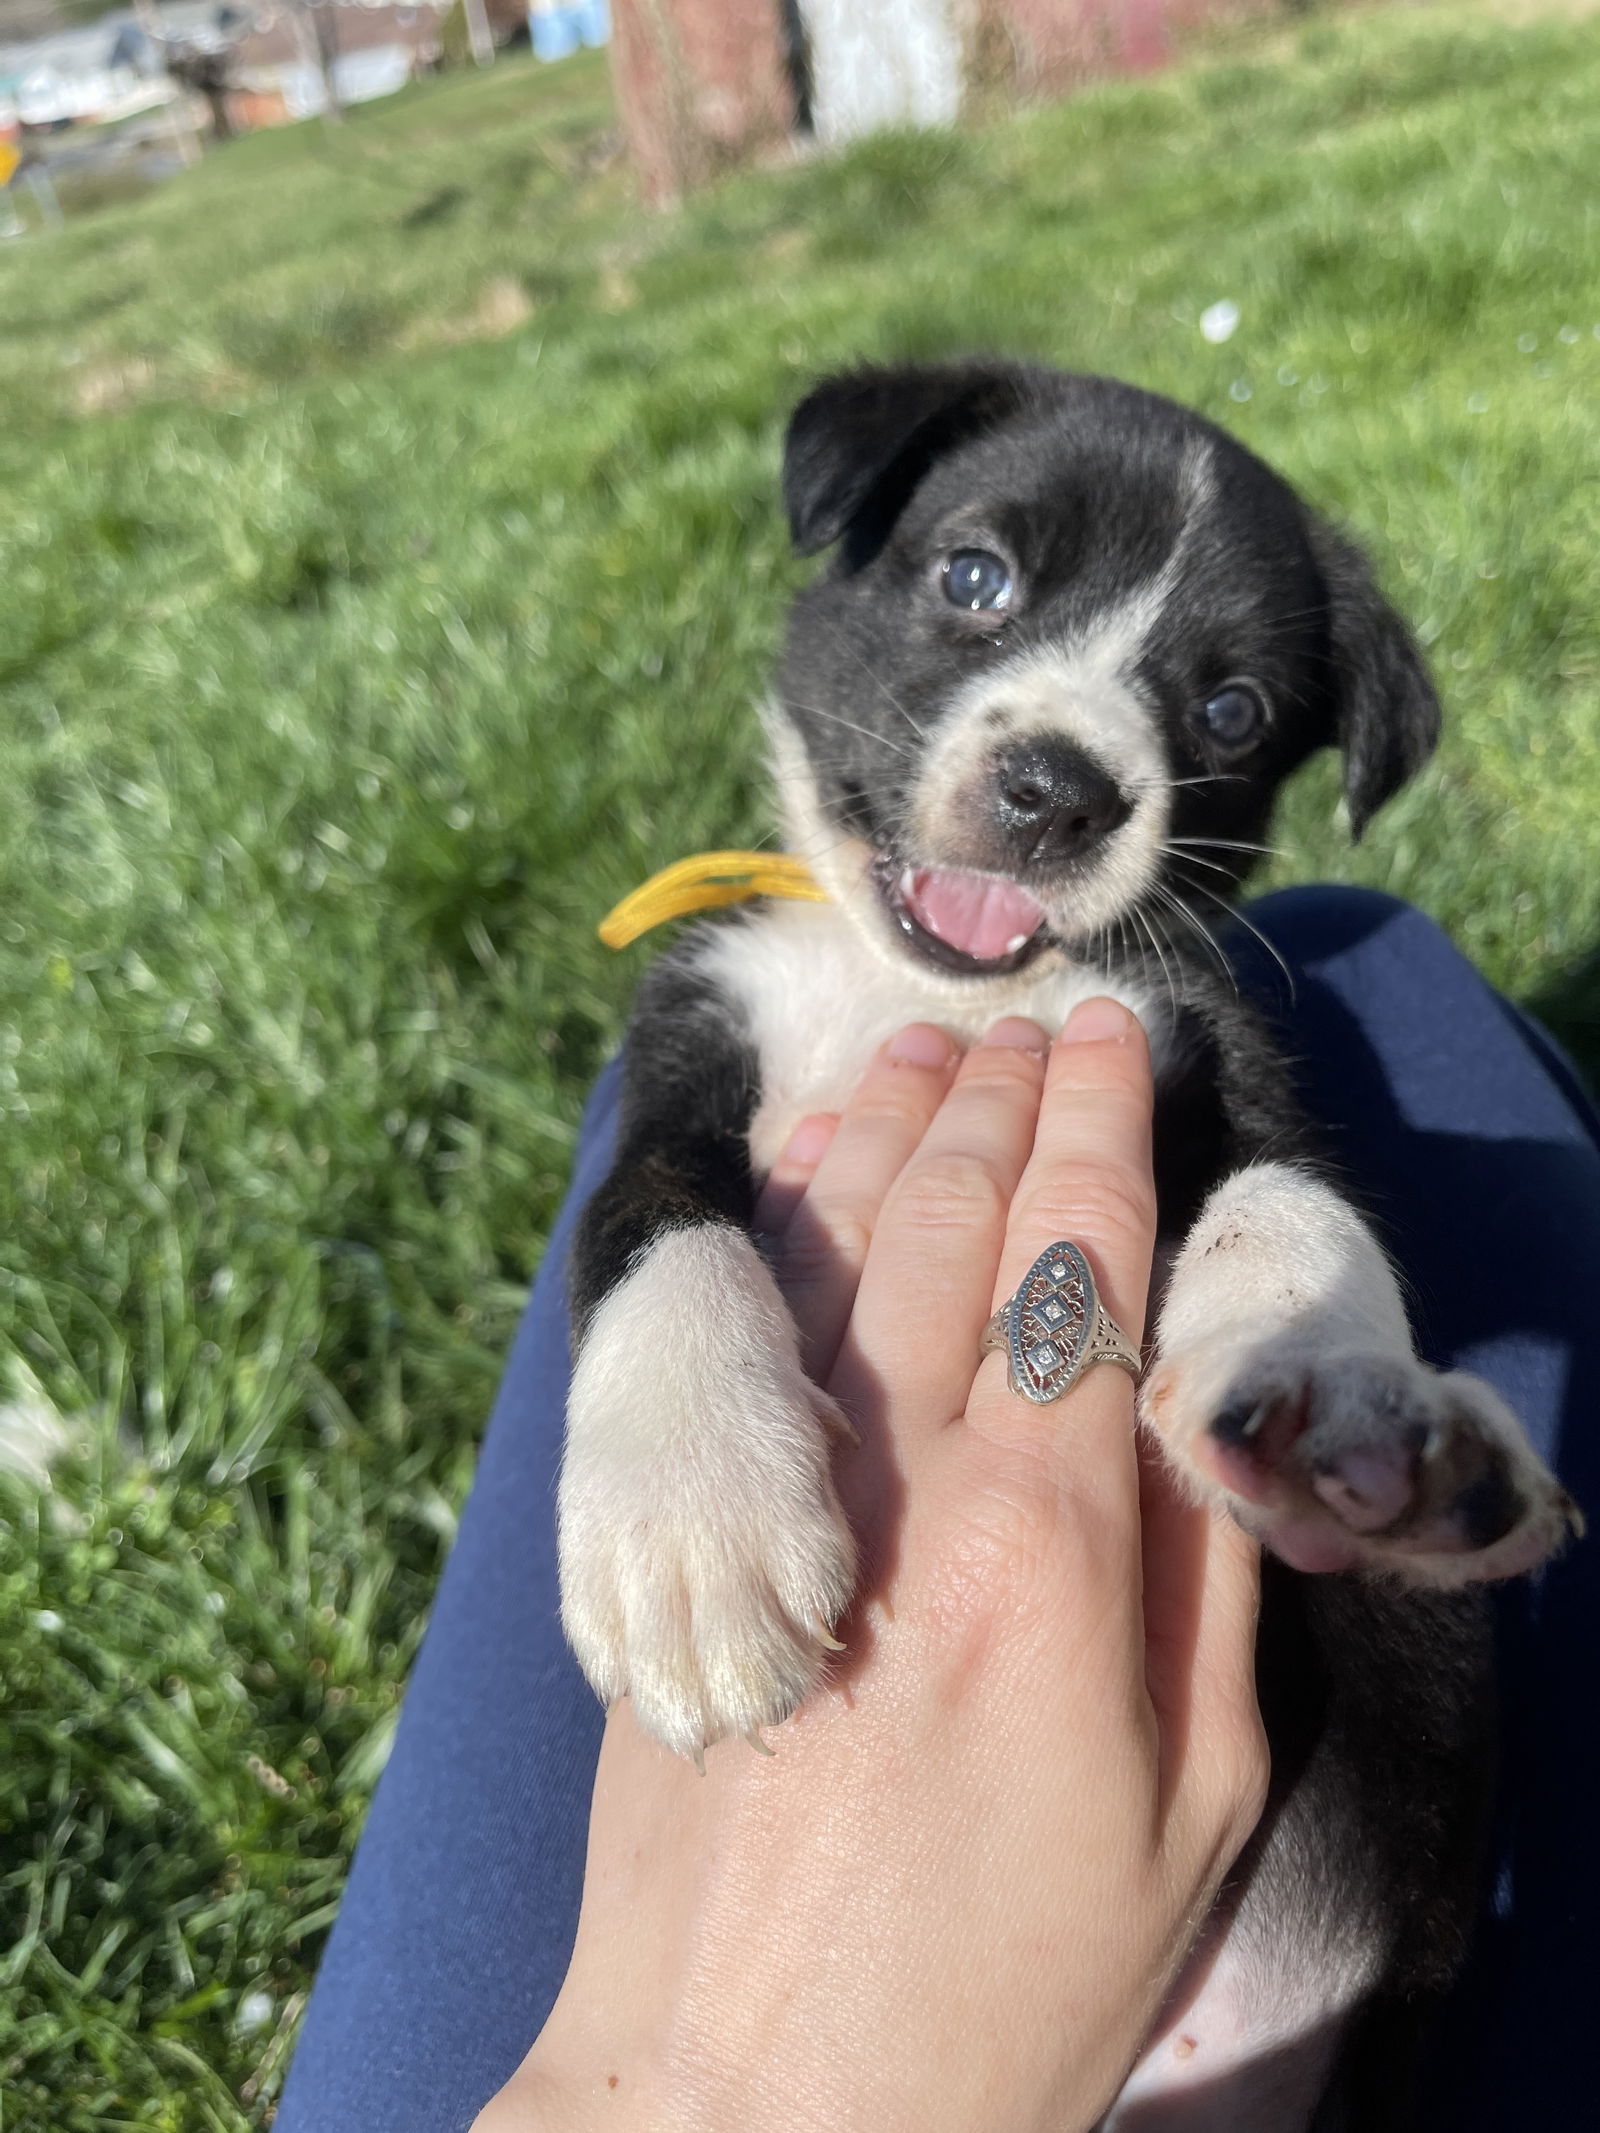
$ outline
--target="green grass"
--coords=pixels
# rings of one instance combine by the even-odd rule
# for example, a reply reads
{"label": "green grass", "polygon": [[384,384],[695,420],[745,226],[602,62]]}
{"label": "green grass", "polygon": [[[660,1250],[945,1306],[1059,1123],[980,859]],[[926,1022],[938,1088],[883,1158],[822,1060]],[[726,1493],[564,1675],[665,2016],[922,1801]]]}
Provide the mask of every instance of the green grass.
{"label": "green grass", "polygon": [[[561,1188],[583,1089],[617,1035],[644,949],[608,959],[592,926],[614,897],[669,857],[761,833],[749,700],[762,684],[791,585],[774,492],[783,408],[818,370],[849,359],[997,346],[1130,375],[1220,416],[1365,538],[1431,647],[1453,716],[1439,763],[1352,854],[1338,825],[1332,765],[1313,767],[1290,799],[1280,874],[1383,882],[1432,909],[1496,978],[1594,1056],[1600,1036],[1600,628],[1592,595],[1600,409],[1600,27],[1402,16],[1347,19],[965,136],[885,137],[837,160],[739,179],[673,217],[641,217],[608,147],[604,72],[591,61],[446,81],[320,128],[255,137],[147,198],[0,257],[0,675],[6,739],[0,801],[1,1396],[59,1419],[73,1441],[52,1493],[6,1482],[0,1564],[0,2079],[6,2133],[262,2125],[396,1709],[512,1322]],[[1208,347],[1195,319],[1220,296],[1243,310],[1234,340]]]}

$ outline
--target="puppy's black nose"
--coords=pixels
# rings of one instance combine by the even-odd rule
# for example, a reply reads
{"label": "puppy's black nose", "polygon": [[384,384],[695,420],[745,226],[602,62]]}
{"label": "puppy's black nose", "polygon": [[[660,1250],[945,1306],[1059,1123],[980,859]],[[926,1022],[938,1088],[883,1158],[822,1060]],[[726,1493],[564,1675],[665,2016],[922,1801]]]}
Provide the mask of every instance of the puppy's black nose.
{"label": "puppy's black nose", "polygon": [[996,775],[997,812],[1005,838],[1019,863],[1041,865],[1079,857],[1127,820],[1132,809],[1115,782],[1092,758],[1063,739],[1047,737],[1021,743],[1001,758]]}

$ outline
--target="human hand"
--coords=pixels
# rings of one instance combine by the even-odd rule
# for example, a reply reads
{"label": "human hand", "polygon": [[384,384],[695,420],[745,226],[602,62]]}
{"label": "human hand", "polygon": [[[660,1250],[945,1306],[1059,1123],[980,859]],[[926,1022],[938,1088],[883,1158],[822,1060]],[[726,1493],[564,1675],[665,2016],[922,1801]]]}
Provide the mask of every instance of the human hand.
{"label": "human hand", "polygon": [[1148,1051],[1134,1018],[1104,1001],[1079,1010],[1053,1048],[1031,1024],[1006,1022],[961,1062],[933,1030],[905,1033],[875,1063],[836,1127],[811,1121],[773,1172],[763,1207],[814,1372],[862,1429],[862,1446],[839,1460],[839,1489],[861,1537],[865,1576],[833,1694],[816,1698],[773,1737],[770,1760],[725,1743],[703,1777],[638,1732],[625,1703],[611,1711],[597,1775],[582,1915],[568,1981],[523,2068],[479,2118],[478,2133],[616,2126],[940,2133],[1089,2128],[1115,2095],[1226,1872],[1259,1815],[1267,1763],[1253,1691],[1255,1549],[1235,1528],[1182,1501],[1136,1440],[1129,1378],[1097,1367],[1056,1404],[1038,1409],[1009,1391],[1003,1356],[975,1364],[984,1322],[1049,1241],[1079,1242],[1115,1319],[1136,1337],[1142,1327],[1154,1232]]}

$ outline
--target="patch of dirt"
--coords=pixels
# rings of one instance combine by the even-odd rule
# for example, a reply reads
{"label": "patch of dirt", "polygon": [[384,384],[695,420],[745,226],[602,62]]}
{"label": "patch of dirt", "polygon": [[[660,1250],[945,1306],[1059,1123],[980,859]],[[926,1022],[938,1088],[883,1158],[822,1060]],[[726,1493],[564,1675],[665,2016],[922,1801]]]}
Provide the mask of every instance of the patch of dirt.
{"label": "patch of dirt", "polygon": [[86,416],[125,411],[148,397],[157,375],[153,364],[140,357],[89,363],[73,382],[73,400],[78,413]]}
{"label": "patch of dirt", "polygon": [[510,275],[494,276],[483,285],[476,304],[470,311],[440,318],[416,322],[402,334],[400,345],[407,350],[454,345],[467,342],[502,338],[518,329],[533,316],[537,306],[519,281]]}

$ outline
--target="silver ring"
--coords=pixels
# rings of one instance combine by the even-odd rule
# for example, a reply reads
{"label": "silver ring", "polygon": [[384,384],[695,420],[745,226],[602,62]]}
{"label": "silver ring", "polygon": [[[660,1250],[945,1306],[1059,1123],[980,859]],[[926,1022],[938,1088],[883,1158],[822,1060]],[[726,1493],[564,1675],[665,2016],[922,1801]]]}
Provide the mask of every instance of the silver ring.
{"label": "silver ring", "polygon": [[989,1320],[980,1345],[980,1356],[999,1350],[1008,1354],[1010,1388],[1037,1405],[1060,1399],[1086,1370],[1100,1362],[1116,1364],[1138,1378],[1141,1366],[1136,1346],[1100,1302],[1094,1278],[1084,1254],[1071,1242],[1057,1241],[1039,1255],[1010,1300]]}

